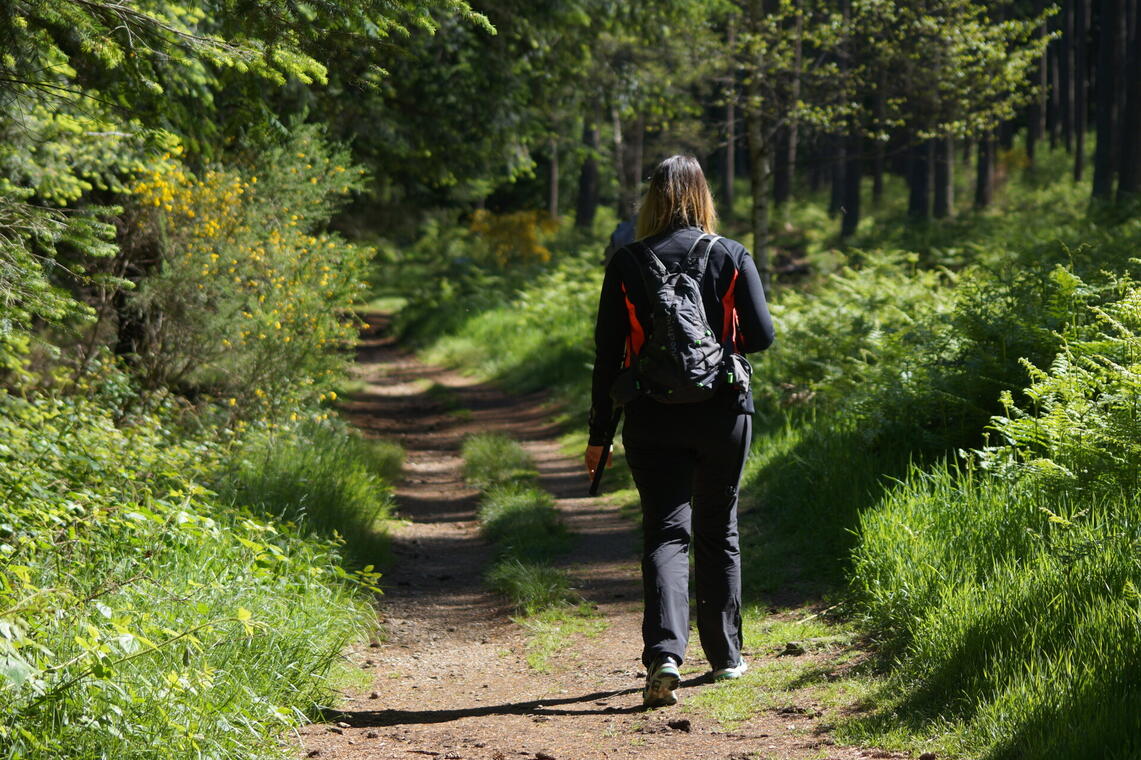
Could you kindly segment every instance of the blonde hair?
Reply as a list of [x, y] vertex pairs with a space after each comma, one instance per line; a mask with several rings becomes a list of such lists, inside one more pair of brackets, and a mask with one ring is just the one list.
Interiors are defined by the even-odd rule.
[[636, 227], [636, 238], [641, 239], [675, 228], [687, 226], [696, 226], [711, 234], [716, 230], [716, 212], [707, 181], [696, 158], [688, 155], [675, 155], [663, 160], [655, 169], [640, 207]]

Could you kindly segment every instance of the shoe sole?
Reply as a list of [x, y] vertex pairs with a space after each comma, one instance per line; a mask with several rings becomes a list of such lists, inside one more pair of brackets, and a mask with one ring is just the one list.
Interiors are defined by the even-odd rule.
[[648, 707], [667, 706], [675, 705], [678, 701], [675, 692], [680, 682], [680, 675], [667, 672], [659, 675], [652, 679], [644, 691], [643, 698], [643, 704]]

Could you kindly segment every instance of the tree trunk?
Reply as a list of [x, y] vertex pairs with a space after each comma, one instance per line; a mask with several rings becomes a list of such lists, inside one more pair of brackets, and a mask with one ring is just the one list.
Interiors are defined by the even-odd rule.
[[553, 137], [550, 141], [550, 165], [549, 188], [549, 198], [548, 209], [551, 217], [557, 219], [559, 215], [559, 169], [558, 146], [556, 141]]
[[[774, 163], [774, 205], [779, 207], [791, 198], [792, 186], [795, 177], [798, 134], [798, 122], [792, 114], [786, 114], [786, 123], [778, 130]], [[794, 60], [792, 78], [789, 88], [786, 105], [796, 104], [799, 100], [801, 85], [799, 74], [802, 63], [802, 47], [803, 19], [798, 13], [791, 31], [794, 37]]]
[[726, 219], [732, 219], [735, 196], [736, 142], [735, 104], [730, 100], [726, 107], [726, 144], [724, 154], [724, 163], [722, 175], [722, 216]]
[[1127, 89], [1122, 124], [1126, 126], [1122, 133], [1120, 172], [1117, 199], [1122, 202], [1141, 194], [1141, 147], [1136, 125], [1141, 125], [1141, 76], [1136, 74], [1141, 68], [1141, 13], [1134, 1], [1130, 36], [1128, 64], [1126, 71], [1133, 72], [1132, 76], [1127, 77]]
[[1075, 0], [1065, 0], [1061, 21], [1063, 34], [1058, 42], [1060, 48], [1058, 57], [1059, 63], [1060, 108], [1059, 112], [1062, 134], [1067, 151], [1072, 151], [1074, 146], [1074, 131], [1073, 127], [1075, 112], [1075, 67], [1077, 43], [1076, 38], [1076, 15]]
[[940, 219], [949, 218], [954, 214], [954, 142], [952, 137], [948, 136], [934, 140], [934, 184], [933, 217]]
[[[1027, 139], [1026, 148], [1028, 159], [1033, 163], [1036, 145], [1045, 136], [1048, 83], [1047, 51], [1044, 47], [1039, 62], [1037, 77], [1037, 92], [1028, 112]], [[1039, 32], [1041, 38], [1045, 39], [1048, 34], [1046, 22], [1042, 21]]]
[[1046, 127], [1049, 138], [1051, 152], [1056, 148], [1060, 138], [1061, 88], [1059, 78], [1060, 72], [1059, 41], [1055, 40], [1050, 45], [1048, 49], [1048, 97], [1046, 113]]
[[1092, 0], [1074, 0], [1074, 23], [1075, 51], [1073, 76], [1074, 104], [1073, 130], [1074, 134], [1074, 157], [1073, 178], [1075, 182], [1081, 181], [1084, 172], [1085, 154], [1085, 140], [1088, 108], [1087, 101], [1088, 88], [1087, 37], [1089, 22], [1089, 4]]
[[760, 114], [749, 110], [746, 114], [746, 120], [750, 165], [751, 192], [752, 198], [751, 219], [754, 237], [752, 253], [766, 294], [770, 292], [771, 272], [768, 247], [769, 233], [769, 196], [771, 181], [771, 146], [766, 139], [764, 126]]
[[[763, 84], [755, 74], [747, 79], [745, 116], [751, 184], [751, 220], [753, 231], [753, 255], [766, 295], [770, 292], [771, 270], [769, 255], [769, 194], [771, 190], [771, 161], [772, 147], [769, 143], [763, 112], [765, 106]], [[748, 0], [748, 20], [752, 29], [760, 29], [765, 14], [761, 0]]]
[[831, 182], [831, 188], [829, 210], [829, 216], [833, 217], [840, 213], [843, 204], [844, 194], [844, 170], [846, 161], [844, 136], [838, 135], [829, 135], [827, 139], [829, 150], [829, 158]]
[[627, 151], [627, 177], [633, 200], [631, 207], [631, 212], [635, 210], [641, 195], [641, 187], [643, 179], [644, 151], [644, 140], [646, 128], [646, 123], [644, 115], [640, 113], [635, 121], [633, 133], [629, 138], [629, 145]]
[[1121, 26], [1123, 0], [1100, 0], [1099, 9], [1100, 13], [1096, 78], [1096, 139], [1092, 193], [1093, 198], [1108, 200], [1112, 195], [1115, 167], [1115, 144], [1118, 132], [1116, 114], [1118, 33]]
[[789, 199], [791, 191], [791, 181], [792, 167], [789, 160], [790, 154], [790, 147], [788, 127], [784, 126], [777, 130], [775, 141], [775, 150], [773, 164], [773, 199], [774, 207], [779, 208]]
[[[882, 198], [884, 187], [884, 181], [886, 144], [881, 139], [876, 139], [873, 156], [873, 173], [872, 194], [873, 204], [878, 206]], [[874, 100], [874, 111], [875, 127], [877, 131], [883, 129], [886, 116], [886, 72], [881, 70], [878, 79]]]
[[580, 175], [576, 211], [575, 226], [586, 231], [592, 228], [596, 211], [599, 203], [599, 171], [597, 158], [600, 148], [601, 137], [597, 116], [584, 118], [582, 141], [587, 150], [587, 156], [583, 163]]
[[[722, 177], [721, 199], [722, 203], [722, 217], [727, 220], [732, 219], [735, 196], [736, 152], [736, 114], [735, 109], [736, 87], [735, 71], [731, 69], [729, 73], [730, 93], [726, 107], [726, 139]], [[736, 30], [735, 23], [730, 21], [727, 34], [727, 44], [735, 59], [736, 55]]]
[[847, 138], [844, 172], [844, 197], [842, 209], [841, 237], [847, 237], [855, 233], [859, 224], [860, 214], [860, 204], [862, 138], [858, 130], [853, 129]]
[[914, 219], [929, 219], [931, 210], [930, 205], [930, 164], [931, 140], [926, 140], [916, 143], [909, 148], [909, 194], [908, 215]]
[[993, 133], [986, 133], [979, 138], [978, 145], [978, 156], [974, 206], [980, 209], [988, 207], [993, 199], [995, 175], [995, 142]]

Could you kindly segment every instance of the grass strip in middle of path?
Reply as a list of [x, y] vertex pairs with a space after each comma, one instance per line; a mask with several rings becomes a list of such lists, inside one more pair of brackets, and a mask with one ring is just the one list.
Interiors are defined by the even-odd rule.
[[601, 632], [606, 624], [571, 586], [566, 572], [550, 565], [550, 559], [569, 552], [573, 545], [573, 537], [561, 522], [552, 496], [536, 484], [537, 474], [532, 459], [517, 442], [501, 433], [476, 434], [466, 440], [463, 447], [465, 479], [483, 491], [478, 514], [482, 532], [496, 547], [496, 560], [485, 576], [490, 586], [510, 600], [519, 615], [514, 619], [530, 633], [527, 660], [531, 667], [542, 672], [550, 671], [549, 656], [569, 646], [576, 634], [592, 636]]

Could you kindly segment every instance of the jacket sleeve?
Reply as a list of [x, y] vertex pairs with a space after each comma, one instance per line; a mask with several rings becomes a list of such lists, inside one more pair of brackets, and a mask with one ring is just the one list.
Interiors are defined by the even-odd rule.
[[626, 312], [621, 280], [617, 267], [612, 260], [606, 270], [599, 302], [595, 330], [595, 356], [592, 379], [592, 401], [589, 419], [589, 445], [603, 445], [613, 433], [609, 428], [613, 414], [613, 403], [610, 396], [610, 391], [624, 362], [627, 337], [629, 333], [629, 318]]
[[739, 317], [737, 348], [741, 353], [749, 353], [764, 350], [773, 344], [775, 332], [758, 271], [751, 256], [746, 253], [742, 258], [737, 289], [736, 307]]

